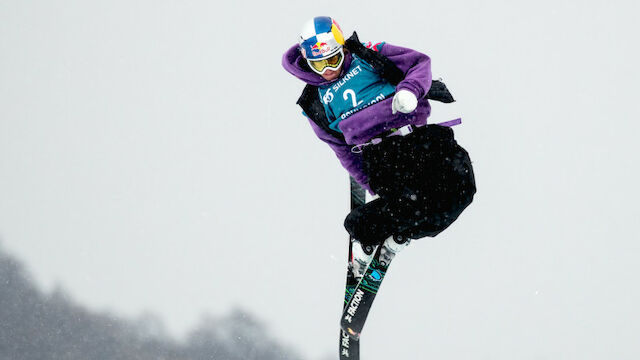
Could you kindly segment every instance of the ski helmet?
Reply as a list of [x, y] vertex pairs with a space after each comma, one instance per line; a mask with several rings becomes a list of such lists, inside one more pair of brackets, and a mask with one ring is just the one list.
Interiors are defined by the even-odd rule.
[[342, 31], [336, 21], [330, 17], [324, 16], [312, 18], [304, 25], [299, 38], [299, 45], [302, 56], [306, 59], [313, 71], [320, 74], [324, 73], [328, 69], [335, 69], [339, 68], [344, 57], [343, 46], [345, 42]]

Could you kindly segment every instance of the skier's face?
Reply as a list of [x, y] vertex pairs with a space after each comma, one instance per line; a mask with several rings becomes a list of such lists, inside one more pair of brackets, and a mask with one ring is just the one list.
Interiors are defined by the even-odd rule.
[[338, 78], [342, 69], [342, 66], [339, 66], [341, 67], [335, 70], [326, 70], [326, 72], [325, 73], [321, 75], [325, 80], [330, 81], [334, 80]]

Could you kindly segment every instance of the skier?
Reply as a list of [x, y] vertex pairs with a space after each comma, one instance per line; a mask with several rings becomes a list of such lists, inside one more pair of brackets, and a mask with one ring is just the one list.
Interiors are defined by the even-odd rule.
[[[426, 124], [431, 110], [427, 96], [436, 81], [432, 82], [429, 57], [417, 51], [382, 42], [375, 44], [360, 42], [356, 33], [346, 40], [336, 21], [329, 17], [314, 17], [304, 25], [297, 44], [288, 49], [283, 56], [282, 65], [287, 71], [307, 84], [298, 101], [317, 136], [331, 147], [346, 170], [370, 193], [380, 195], [377, 199], [353, 210], [347, 215], [344, 224], [349, 234], [364, 246], [378, 246], [391, 237], [401, 244], [403, 239], [413, 239], [436, 236], [454, 222], [465, 208], [471, 203], [476, 190], [471, 162], [466, 151], [454, 140], [452, 128]], [[443, 84], [439, 83], [440, 96], [450, 96]]]

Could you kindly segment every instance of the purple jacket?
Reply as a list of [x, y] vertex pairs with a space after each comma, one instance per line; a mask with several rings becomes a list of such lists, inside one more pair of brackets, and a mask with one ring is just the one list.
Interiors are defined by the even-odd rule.
[[[385, 43], [379, 52], [388, 58], [405, 74], [405, 78], [396, 87], [396, 92], [402, 89], [410, 91], [418, 97], [418, 106], [414, 112], [407, 114], [400, 113], [392, 114], [392, 96], [355, 113], [340, 122], [339, 127], [344, 136], [345, 142], [340, 140], [323, 130], [310, 119], [308, 119], [316, 135], [333, 149], [344, 168], [362, 185], [371, 193], [368, 183], [368, 179], [362, 168], [362, 157], [360, 153], [351, 152], [352, 146], [365, 143], [374, 137], [393, 128], [398, 128], [408, 124], [417, 125], [425, 125], [430, 114], [430, 106], [428, 101], [425, 97], [431, 86], [432, 76], [430, 68], [430, 57], [414, 50]], [[326, 81], [318, 74], [306, 70], [298, 64], [305, 61], [299, 50], [298, 45], [294, 45], [283, 55], [282, 64], [287, 71], [306, 83], [316, 86], [324, 85], [341, 79], [351, 65], [351, 55], [345, 51], [345, 58], [340, 78], [330, 82]]]

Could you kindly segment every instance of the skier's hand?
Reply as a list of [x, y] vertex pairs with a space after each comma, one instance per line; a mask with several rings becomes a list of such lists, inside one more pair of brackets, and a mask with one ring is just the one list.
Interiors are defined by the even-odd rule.
[[396, 114], [399, 111], [403, 113], [409, 113], [415, 110], [417, 106], [417, 99], [415, 95], [411, 92], [407, 90], [399, 90], [395, 95], [392, 102], [392, 114]]

